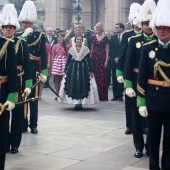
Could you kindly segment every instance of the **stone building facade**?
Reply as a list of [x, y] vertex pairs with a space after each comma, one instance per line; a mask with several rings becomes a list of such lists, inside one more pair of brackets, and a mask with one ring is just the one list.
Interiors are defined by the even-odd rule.
[[[141, 4], [145, 1], [143, 0], [92, 0], [81, 0], [82, 6], [82, 10], [81, 14], [82, 20], [82, 24], [88, 29], [94, 27], [94, 25], [98, 22], [102, 22], [107, 30], [112, 30], [114, 27], [115, 23], [119, 22], [126, 23], [128, 22], [128, 16], [130, 4], [134, 2], [137, 2]], [[46, 0], [45, 7], [45, 26], [55, 28], [66, 29], [70, 28], [70, 27], [72, 21], [73, 9], [72, 4], [72, 0]]]

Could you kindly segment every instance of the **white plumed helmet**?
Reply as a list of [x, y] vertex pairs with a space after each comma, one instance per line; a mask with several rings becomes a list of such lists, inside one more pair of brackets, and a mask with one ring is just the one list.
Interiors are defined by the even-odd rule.
[[25, 2], [23, 6], [19, 16], [18, 19], [20, 22], [25, 21], [33, 23], [36, 22], [37, 18], [37, 14], [36, 7], [33, 1], [29, 0], [25, 1]]
[[20, 26], [19, 22], [17, 18], [17, 12], [15, 8], [14, 4], [8, 4], [4, 5], [4, 6], [2, 10], [2, 13], [0, 19], [0, 28], [2, 28], [2, 26], [7, 25], [12, 25], [16, 27], [16, 30], [20, 28]]
[[128, 18], [130, 23], [131, 23], [132, 26], [133, 22], [133, 21], [136, 17], [140, 11], [141, 5], [138, 3], [132, 3], [130, 7], [129, 16]]
[[159, 0], [157, 4], [157, 6], [155, 12], [151, 21], [150, 22], [150, 26], [154, 31], [155, 29], [155, 27], [158, 26], [165, 26], [170, 27], [170, 18], [169, 20], [170, 14], [170, 0]]
[[134, 25], [138, 25], [141, 29], [141, 27], [142, 22], [150, 21], [152, 18], [156, 8], [156, 4], [154, 0], [145, 0], [141, 7], [139, 14], [137, 16], [133, 22]]

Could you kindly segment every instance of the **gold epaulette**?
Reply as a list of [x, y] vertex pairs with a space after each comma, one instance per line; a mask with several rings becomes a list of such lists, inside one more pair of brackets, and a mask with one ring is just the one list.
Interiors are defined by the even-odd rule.
[[41, 29], [37, 29], [36, 31], [38, 32], [42, 32], [44, 34], [46, 33]]
[[128, 38], [128, 42], [133, 38], [137, 38], [142, 36], [142, 34], [138, 34], [134, 36]]
[[142, 34], [138, 34], [136, 35], [129, 38], [137, 38], [142, 36]]
[[14, 42], [14, 40], [4, 37], [1, 38], [3, 38], [7, 40], [7, 41]]
[[23, 32], [16, 32], [16, 34], [21, 33]]
[[133, 31], [133, 29], [129, 29], [131, 30], [126, 30], [125, 33]]
[[155, 39], [151, 41], [144, 44], [142, 45], [145, 46], [146, 46], [154, 43], [158, 41]]

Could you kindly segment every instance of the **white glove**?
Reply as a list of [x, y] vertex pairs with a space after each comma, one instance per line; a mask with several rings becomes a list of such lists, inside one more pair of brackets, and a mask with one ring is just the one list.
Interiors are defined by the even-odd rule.
[[26, 37], [31, 33], [33, 32], [33, 29], [31, 28], [26, 28], [23, 34], [21, 35], [25, 37]]
[[145, 106], [141, 106], [140, 108], [139, 106], [138, 112], [139, 110], [139, 114], [143, 117], [147, 117], [148, 115], [147, 107]]
[[123, 76], [119, 76], [118, 75], [117, 80], [119, 83], [124, 83], [124, 81]]
[[45, 83], [47, 79], [47, 76], [41, 74], [41, 78], [40, 76], [41, 82]]
[[5, 109], [7, 110], [10, 111], [13, 109], [14, 109], [15, 105], [15, 102], [12, 102], [7, 100], [4, 104], [5, 105], [9, 106]]
[[26, 87], [22, 96], [22, 97], [26, 97], [26, 98], [30, 95], [31, 91], [31, 88], [27, 87]]
[[135, 91], [131, 88], [126, 88], [126, 94], [127, 96], [133, 98], [131, 97], [136, 97], [136, 95]]

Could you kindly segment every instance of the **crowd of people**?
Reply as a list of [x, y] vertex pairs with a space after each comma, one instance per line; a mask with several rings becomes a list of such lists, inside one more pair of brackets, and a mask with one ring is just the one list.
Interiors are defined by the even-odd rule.
[[[42, 99], [42, 92], [44, 87], [50, 87], [49, 80], [52, 76], [56, 93], [55, 101], [75, 105], [74, 110], [82, 110], [84, 105], [90, 105], [99, 103], [101, 101], [108, 101], [108, 89], [111, 83], [113, 95], [111, 101], [123, 102], [124, 90], [125, 92], [126, 134], [132, 134], [135, 150], [134, 156], [137, 158], [143, 157], [145, 147], [146, 153], [149, 157], [149, 166], [150, 170], [160, 170], [159, 159], [159, 151], [162, 128], [163, 126], [163, 153], [161, 165], [161, 170], [170, 170], [170, 116], [168, 103], [170, 98], [169, 92], [170, 82], [170, 60], [168, 56], [170, 52], [170, 22], [168, 18], [170, 15], [170, 0], [159, 0], [157, 6], [154, 0], [145, 0], [143, 4], [134, 3], [130, 6], [129, 19], [132, 29], [125, 31], [125, 25], [122, 23], [115, 24], [114, 31], [104, 30], [104, 25], [100, 22], [95, 25], [93, 30], [85, 30], [85, 26], [73, 24], [71, 29], [65, 31], [58, 28], [54, 31], [51, 27], [43, 30], [34, 27], [37, 17], [36, 8], [34, 2], [29, 0], [25, 2], [19, 16], [13, 4], [8, 4], [4, 5], [0, 20], [0, 27], [3, 33], [0, 39], [0, 68], [1, 72], [0, 79], [0, 101], [1, 105], [0, 126], [0, 170], [4, 170], [5, 164], [5, 153], [11, 152], [13, 154], [17, 154], [22, 138], [22, 133], [27, 132], [29, 127], [32, 134], [37, 134], [38, 118], [38, 100]], [[29, 103], [30, 113], [30, 118], [28, 118], [28, 107], [27, 98], [35, 100]], [[26, 101], [23, 105], [15, 108], [16, 102], [20, 103]], [[146, 136], [146, 141], [144, 141], [144, 133]], [[10, 110], [12, 117], [10, 122]]]

